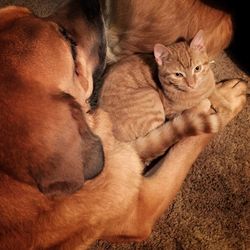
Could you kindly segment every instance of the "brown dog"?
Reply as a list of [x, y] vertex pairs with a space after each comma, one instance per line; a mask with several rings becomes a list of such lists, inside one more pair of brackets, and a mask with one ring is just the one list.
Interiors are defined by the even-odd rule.
[[[88, 15], [89, 8], [87, 1], [74, 1], [52, 17], [45, 20], [35, 17], [26, 8], [14, 7], [2, 8], [0, 12], [0, 143], [0, 249], [84, 249], [96, 239], [101, 238], [116, 240], [141, 240], [148, 236], [155, 221], [167, 207], [179, 189], [191, 165], [212, 136], [204, 135], [186, 139], [175, 145], [159, 164], [160, 169], [147, 178], [141, 175], [143, 166], [134, 144], [123, 144], [115, 140], [112, 135], [110, 122], [107, 114], [100, 109], [91, 114], [86, 113], [89, 108], [86, 102], [92, 91], [92, 75], [97, 77], [103, 66], [103, 57], [101, 29], [93, 19], [100, 18], [98, 11]], [[219, 91], [231, 105], [231, 110], [226, 112], [217, 105], [218, 115], [226, 124], [241, 110], [245, 101], [245, 85], [237, 80], [233, 80], [219, 87]], [[105, 168], [100, 175], [103, 164], [102, 146], [97, 134], [102, 139], [105, 158]], [[83, 188], [76, 192], [86, 179], [92, 179], [97, 174], [97, 178], [85, 182]], [[151, 142], [145, 137], [145, 145]], [[74, 10], [75, 15], [70, 14]]]

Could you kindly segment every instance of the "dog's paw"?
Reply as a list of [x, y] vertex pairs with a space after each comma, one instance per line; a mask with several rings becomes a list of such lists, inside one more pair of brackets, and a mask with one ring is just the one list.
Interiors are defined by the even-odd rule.
[[237, 79], [234, 79], [219, 83], [216, 88], [216, 89], [210, 98], [211, 103], [213, 108], [217, 113], [221, 121], [221, 123], [223, 127], [229, 123], [243, 108], [246, 102], [246, 96], [247, 86], [245, 81]]

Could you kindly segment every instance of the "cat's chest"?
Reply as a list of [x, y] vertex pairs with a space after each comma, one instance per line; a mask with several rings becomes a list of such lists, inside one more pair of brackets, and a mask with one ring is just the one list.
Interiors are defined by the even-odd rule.
[[177, 93], [171, 94], [173, 93], [167, 93], [170, 95], [166, 95], [161, 91], [160, 90], [159, 95], [164, 109], [165, 117], [169, 119], [174, 117], [179, 114], [185, 110], [189, 109], [199, 104], [199, 102], [205, 98], [201, 95], [199, 95], [195, 96], [189, 93]]

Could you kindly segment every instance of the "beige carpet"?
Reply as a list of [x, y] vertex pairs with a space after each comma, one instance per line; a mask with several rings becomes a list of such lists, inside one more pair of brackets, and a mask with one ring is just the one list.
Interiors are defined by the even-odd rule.
[[[188, 250], [201, 250], [205, 249], [214, 250], [245, 250], [250, 249], [250, 208], [249, 204], [250, 194], [250, 105], [250, 99], [248, 96], [248, 103], [243, 111], [206, 149], [198, 159], [184, 184], [175, 201], [162, 218], [158, 221], [150, 238], [146, 241], [141, 243], [127, 244], [109, 244], [105, 242], [98, 242], [91, 248], [92, 250], [103, 249], [149, 249]], [[218, 79], [225, 79], [235, 77], [239, 77], [249, 80], [249, 78], [235, 66], [224, 53], [216, 62], [215, 71]], [[52, 1], [46, 0], [41, 1], [35, 0], [18, 0], [14, 1], [0, 0], [0, 6], [13, 3], [22, 4], [33, 8], [36, 13], [43, 16], [51, 13], [61, 0]]]

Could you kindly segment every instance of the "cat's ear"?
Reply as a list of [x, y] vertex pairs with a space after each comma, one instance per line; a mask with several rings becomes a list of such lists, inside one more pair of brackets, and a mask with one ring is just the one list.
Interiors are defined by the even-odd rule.
[[156, 44], [154, 47], [154, 53], [155, 59], [158, 65], [161, 66], [162, 66], [163, 62], [162, 63], [162, 58], [166, 56], [167, 52], [167, 50], [165, 46], [161, 44]]
[[203, 30], [199, 30], [198, 32], [192, 40], [190, 44], [190, 48], [200, 52], [205, 52], [206, 50], [205, 41], [205, 37], [204, 32]]

